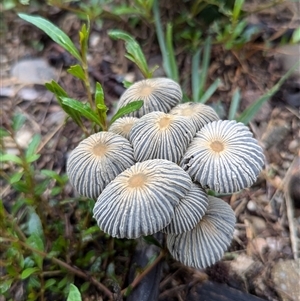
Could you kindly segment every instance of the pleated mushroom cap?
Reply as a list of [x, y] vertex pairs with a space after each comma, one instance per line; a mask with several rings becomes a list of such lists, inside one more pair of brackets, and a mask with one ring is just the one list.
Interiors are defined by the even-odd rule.
[[185, 117], [172, 115], [161, 112], [152, 112], [140, 118], [132, 127], [129, 138], [134, 150], [134, 155], [137, 161], [144, 161], [150, 159], [165, 159], [179, 164], [179, 162], [196, 132], [194, 125]]
[[129, 116], [140, 117], [148, 113], [155, 111], [161, 111], [166, 113], [177, 104], [181, 101], [182, 97], [182, 91], [178, 83], [170, 79], [166, 78], [155, 78], [151, 79], [145, 79], [135, 83], [128, 88], [122, 95], [118, 103], [117, 109], [119, 109], [130, 103], [134, 101], [140, 100], [144, 100], [143, 106], [138, 110], [127, 115]]
[[71, 153], [67, 163], [67, 173], [72, 186], [82, 195], [96, 200], [107, 184], [111, 182], [115, 177], [126, 169], [132, 166], [135, 162], [131, 145], [128, 140], [121, 136], [110, 132], [100, 132], [90, 136], [82, 141]]
[[93, 212], [100, 229], [114, 237], [134, 239], [144, 235], [150, 235], [159, 231], [168, 225], [173, 217], [175, 208], [178, 204], [181, 198], [183, 198], [191, 188], [192, 182], [188, 174], [185, 172], [176, 164], [166, 160], [149, 160], [136, 164], [119, 175], [103, 190], [96, 203]]
[[120, 135], [127, 139], [129, 139], [129, 134], [131, 129], [134, 124], [138, 119], [139, 118], [133, 117], [123, 117], [118, 119], [110, 126], [109, 131]]
[[185, 232], [179, 235], [173, 234], [167, 234], [167, 246], [172, 256], [177, 260], [187, 266], [197, 268], [205, 268], [215, 263], [220, 260], [230, 244], [232, 239], [236, 220], [234, 213], [230, 206], [222, 200], [214, 197], [209, 196], [208, 208], [202, 219], [193, 230]]
[[181, 199], [178, 205], [175, 209], [174, 217], [172, 218], [171, 222], [167, 227], [162, 230], [162, 232], [170, 234], [179, 234], [193, 229], [200, 221], [205, 214], [208, 206], [208, 197], [205, 191], [197, 184], [193, 183], [191, 189], [184, 198]]
[[261, 170], [264, 163], [264, 157], [262, 149], [258, 144], [256, 139], [253, 136], [248, 127], [241, 123], [235, 121], [223, 120], [219, 120], [207, 124], [198, 132], [189, 146], [180, 163], [180, 166], [189, 173], [193, 180], [199, 182], [203, 187], [207, 187], [219, 193], [232, 193], [251, 186], [256, 180]]
[[191, 102], [187, 102], [185, 103], [179, 104], [172, 109], [169, 113], [171, 114], [189, 117], [195, 126], [197, 131], [198, 131], [206, 124], [210, 122], [215, 121], [220, 119], [216, 112], [210, 106], [199, 103]]

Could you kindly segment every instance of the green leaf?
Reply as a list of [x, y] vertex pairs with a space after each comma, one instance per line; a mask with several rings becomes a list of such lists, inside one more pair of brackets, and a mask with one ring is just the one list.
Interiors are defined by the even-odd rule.
[[81, 295], [78, 289], [74, 284], [70, 284], [70, 287], [68, 296], [67, 301], [80, 301], [82, 300]]
[[229, 120], [234, 120], [236, 117], [237, 111], [240, 101], [240, 90], [238, 89], [236, 89], [232, 97], [232, 98], [229, 110], [228, 117]]
[[101, 124], [98, 116], [90, 107], [88, 103], [84, 104], [74, 99], [66, 97], [61, 97], [63, 104], [79, 112], [80, 112], [80, 114], [89, 120], [101, 126]]
[[0, 286], [0, 294], [3, 294], [9, 290], [14, 280], [13, 278], [8, 278], [10, 279], [2, 280], [1, 279]]
[[200, 73], [199, 71], [200, 63], [201, 49], [200, 49], [193, 55], [192, 60], [192, 89], [193, 101], [197, 103], [200, 92], [200, 88], [199, 81]]
[[70, 74], [84, 81], [85, 79], [85, 75], [83, 70], [81, 66], [79, 65], [74, 65], [72, 66], [66, 71]]
[[[44, 251], [44, 244], [42, 238], [36, 233], [34, 233], [30, 235], [26, 241], [26, 243], [32, 247], [33, 248], [39, 251]], [[42, 269], [43, 260], [43, 256], [42, 256], [38, 253], [33, 251], [33, 258], [35, 262], [40, 269]]]
[[111, 124], [119, 118], [125, 115], [135, 111], [139, 109], [143, 106], [143, 101], [141, 100], [137, 100], [139, 101], [134, 101], [119, 109], [115, 115], [112, 118], [110, 122], [110, 124]]
[[98, 105], [104, 105], [106, 108], [105, 104], [104, 99], [104, 94], [103, 89], [100, 83], [98, 81], [96, 84], [95, 99], [96, 105], [98, 108]]
[[237, 121], [244, 123], [246, 125], [249, 123], [260, 109], [265, 102], [269, 99], [279, 90], [281, 86], [288, 77], [292, 75], [295, 70], [299, 67], [300, 63], [300, 61], [298, 61], [298, 63], [294, 65], [291, 69], [288, 70], [284, 76], [282, 76], [280, 80], [267, 92], [251, 105], [246, 109], [243, 112], [239, 117]]
[[66, 50], [77, 59], [81, 62], [81, 57], [78, 50], [77, 49], [69, 37], [61, 30], [53, 24], [47, 20], [41, 17], [37, 16], [32, 16], [21, 13], [17, 15], [24, 20], [36, 26], [47, 34], [51, 39], [62, 47]]
[[120, 39], [125, 41], [125, 47], [128, 53], [129, 54], [125, 55], [128, 59], [134, 62], [139, 68], [143, 75], [147, 78], [151, 78], [152, 74], [149, 70], [145, 57], [141, 49], [139, 44], [137, 42], [132, 36], [125, 32], [120, 30], [110, 30], [108, 33], [111, 38], [114, 39]]
[[35, 134], [32, 138], [30, 143], [29, 144], [25, 154], [26, 158], [27, 159], [33, 155], [37, 153], [36, 152], [40, 143], [41, 139], [41, 135], [39, 134]]
[[29, 277], [30, 276], [34, 273], [40, 270], [38, 269], [40, 268], [35, 267], [33, 268], [28, 268], [22, 271], [21, 278], [23, 280]]
[[300, 42], [300, 27], [296, 28], [298, 29], [295, 29], [292, 35], [291, 42], [292, 43], [296, 44]]
[[18, 113], [13, 116], [12, 127], [15, 132], [19, 130], [24, 124], [26, 120], [26, 117], [22, 114], [21, 114]]
[[11, 184], [15, 184], [13, 183], [19, 182], [22, 177], [24, 173], [25, 172], [17, 172], [15, 173], [10, 177], [9, 182]]
[[88, 46], [89, 30], [89, 18], [88, 21], [88, 26], [87, 28], [86, 24], [83, 24], [81, 29], [79, 33], [80, 43], [80, 47], [82, 55], [84, 58], [86, 55]]
[[27, 157], [26, 160], [27, 163], [31, 163], [39, 159], [41, 155], [39, 154], [34, 154], [32, 155]]
[[129, 88], [133, 83], [125, 80], [121, 83], [123, 83], [123, 85], [125, 88]]
[[54, 285], [55, 285], [56, 281], [54, 278], [49, 278], [51, 279], [46, 280], [44, 285], [44, 289], [46, 289]]
[[220, 79], [216, 79], [206, 91], [199, 100], [199, 102], [204, 104], [213, 94], [217, 89], [220, 83]]
[[17, 156], [13, 154], [0, 154], [0, 162], [5, 162], [10, 161], [20, 165], [22, 165], [22, 160]]
[[172, 34], [172, 26], [169, 22], [167, 25], [166, 36], [166, 44], [167, 56], [169, 63], [169, 68], [171, 73], [171, 77], [174, 81], [178, 82], [179, 77], [178, 74], [178, 69], [174, 52]]
[[64, 185], [67, 181], [67, 177], [63, 176], [61, 176], [57, 173], [55, 171], [49, 170], [41, 170], [41, 174], [57, 181], [59, 184]]
[[244, 3], [244, 0], [235, 0], [233, 11], [232, 18], [233, 18], [233, 22], [236, 22], [238, 19], [240, 15], [241, 10]]
[[44, 233], [42, 225], [42, 223], [39, 216], [32, 207], [29, 214], [28, 225], [28, 231], [29, 235], [36, 234], [43, 240], [44, 238]]
[[162, 249], [163, 249], [162, 245], [158, 242], [158, 240], [151, 235], [147, 236], [143, 236], [143, 240], [147, 243], [151, 245], [154, 245]]
[[10, 136], [10, 134], [7, 130], [2, 127], [0, 127], [0, 138], [7, 137], [5, 136]]

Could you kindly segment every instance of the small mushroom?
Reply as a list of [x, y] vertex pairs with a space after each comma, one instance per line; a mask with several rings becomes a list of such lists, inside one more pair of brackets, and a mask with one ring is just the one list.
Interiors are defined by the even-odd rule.
[[126, 169], [135, 164], [132, 147], [128, 140], [121, 136], [110, 132], [100, 132], [90, 136], [82, 141], [71, 153], [67, 163], [67, 172], [70, 181], [74, 188], [82, 195], [96, 200], [107, 184], [111, 182], [115, 177]]
[[185, 117], [172, 115], [161, 112], [152, 112], [140, 118], [132, 127], [129, 138], [134, 150], [134, 154], [137, 161], [144, 161], [150, 159], [165, 159], [179, 164], [179, 162], [196, 132], [194, 125]]
[[148, 113], [155, 111], [161, 111], [167, 113], [172, 108], [180, 102], [182, 98], [182, 92], [180, 86], [174, 81], [170, 79], [166, 78], [154, 78], [152, 79], [146, 79], [135, 83], [128, 88], [122, 95], [118, 103], [117, 109], [119, 109], [130, 103], [134, 101], [140, 100], [144, 100], [143, 106], [138, 110], [127, 115], [129, 116], [140, 117]]
[[175, 209], [174, 217], [172, 219], [171, 223], [165, 228], [161, 231], [170, 234], [179, 234], [193, 229], [200, 221], [204, 215], [207, 209], [208, 203], [208, 197], [205, 191], [197, 184], [193, 183], [191, 189], [184, 198], [181, 199], [178, 205]]
[[139, 120], [138, 118], [134, 117], [123, 117], [118, 119], [110, 126], [109, 131], [120, 135], [127, 139], [129, 139], [129, 134], [131, 129], [135, 122]]
[[198, 132], [189, 146], [180, 163], [180, 166], [189, 173], [193, 180], [199, 182], [202, 187], [207, 187], [219, 193], [232, 193], [251, 186], [256, 180], [261, 170], [264, 163], [264, 157], [262, 149], [258, 144], [257, 140], [253, 136], [248, 127], [241, 123], [235, 121], [223, 120], [219, 120], [207, 124]]
[[234, 213], [230, 206], [222, 200], [215, 197], [209, 196], [208, 208], [202, 220], [197, 224], [195, 228], [190, 231], [185, 232], [181, 234], [167, 234], [167, 246], [172, 256], [177, 260], [187, 266], [197, 268], [206, 268], [221, 259], [224, 253], [230, 244], [232, 239], [236, 220]]
[[178, 165], [169, 161], [157, 159], [137, 163], [117, 176], [103, 191], [96, 202], [93, 212], [96, 220], [100, 228], [106, 233], [114, 237], [134, 239], [144, 235], [150, 235], [159, 231], [169, 224], [174, 214], [175, 207], [191, 188], [192, 182], [188, 174], [181, 169]]
[[197, 131], [198, 131], [206, 124], [210, 122], [215, 121], [220, 119], [218, 115], [214, 110], [212, 107], [199, 103], [191, 102], [187, 102], [185, 103], [179, 104], [172, 109], [169, 113], [171, 114], [189, 117], [192, 122], [193, 122], [195, 126]]

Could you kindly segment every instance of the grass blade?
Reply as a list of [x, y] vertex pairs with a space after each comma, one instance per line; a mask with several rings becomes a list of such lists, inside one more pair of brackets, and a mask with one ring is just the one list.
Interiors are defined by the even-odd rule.
[[232, 97], [232, 98], [229, 110], [228, 117], [229, 120], [234, 120], [236, 116], [238, 107], [239, 107], [240, 99], [240, 92], [239, 88], [237, 89], [236, 89]]
[[192, 79], [191, 77], [192, 83], [192, 97], [194, 102], [197, 102], [200, 89], [199, 82], [198, 83], [199, 77], [199, 69], [200, 63], [201, 49], [200, 49], [193, 55], [192, 60]]
[[207, 90], [202, 96], [199, 100], [199, 102], [203, 104], [207, 102], [207, 101], [214, 93], [217, 89], [220, 83], [220, 79], [216, 79]]

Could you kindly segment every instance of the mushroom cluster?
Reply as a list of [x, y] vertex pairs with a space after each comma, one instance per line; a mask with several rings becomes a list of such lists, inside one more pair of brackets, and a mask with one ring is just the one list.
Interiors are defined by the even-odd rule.
[[136, 100], [143, 100], [144, 104], [141, 109], [115, 121], [107, 131], [94, 134], [82, 141], [72, 152], [67, 163], [67, 171], [71, 183], [80, 194], [96, 200], [93, 212], [99, 227], [112, 237], [134, 239], [144, 235], [151, 235], [160, 231], [166, 233], [168, 248], [173, 257], [189, 267], [204, 268], [221, 259], [232, 240], [235, 223], [235, 215], [230, 206], [223, 200], [206, 194], [208, 189], [220, 193], [233, 193], [251, 186], [256, 180], [264, 163], [263, 151], [247, 126], [235, 121], [221, 120], [211, 107], [198, 103], [182, 103], [182, 92], [180, 86], [174, 81], [164, 78], [141, 80], [129, 87], [120, 98], [118, 109]]

